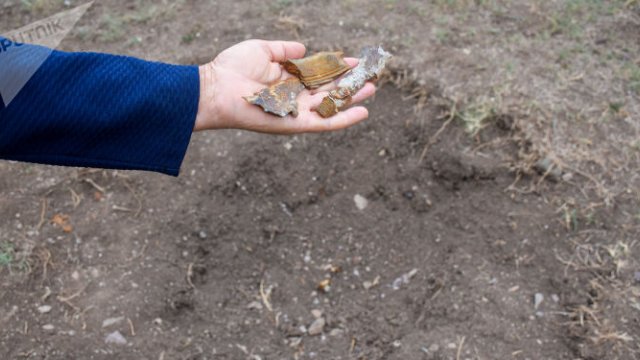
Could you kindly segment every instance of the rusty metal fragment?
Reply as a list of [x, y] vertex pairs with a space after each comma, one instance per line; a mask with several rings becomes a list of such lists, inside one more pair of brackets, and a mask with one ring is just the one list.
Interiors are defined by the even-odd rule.
[[288, 60], [282, 64], [286, 71], [298, 77], [308, 89], [314, 89], [319, 87], [334, 80], [351, 69], [349, 65], [344, 61], [342, 52], [321, 52], [314, 55], [301, 59]]
[[387, 61], [391, 58], [391, 54], [387, 52], [380, 46], [378, 47], [365, 47], [362, 51], [358, 66], [339, 81], [337, 89], [330, 92], [328, 96], [324, 98], [321, 104], [315, 109], [322, 117], [326, 118], [336, 114], [351, 103], [352, 97], [364, 86], [367, 81], [377, 79], [385, 67]]
[[298, 78], [291, 78], [277, 83], [256, 93], [252, 96], [247, 96], [243, 98], [250, 103], [262, 107], [266, 113], [267, 112], [283, 117], [287, 116], [290, 112], [295, 118], [298, 114], [296, 98], [297, 98], [298, 94], [305, 88]]

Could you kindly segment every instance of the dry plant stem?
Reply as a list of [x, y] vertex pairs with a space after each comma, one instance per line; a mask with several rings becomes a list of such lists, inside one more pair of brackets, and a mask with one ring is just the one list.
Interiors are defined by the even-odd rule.
[[130, 184], [124, 179], [123, 178], [123, 183], [125, 186], [130, 192], [137, 202], [137, 209], [135, 210], [134, 217], [138, 217], [140, 214], [142, 210], [143, 205], [142, 204], [142, 200], [139, 195], [138, 195]]
[[189, 286], [193, 289], [195, 289], [196, 288], [192, 281], [193, 273], [193, 268], [194, 264], [192, 263], [188, 264], [187, 273], [186, 279]]
[[45, 223], [46, 221], [45, 217], [48, 206], [48, 202], [47, 198], [42, 198], [42, 204], [40, 216], [40, 220], [36, 227], [37, 230], [40, 230]]
[[462, 351], [463, 347], [466, 337], [463, 336], [460, 341], [457, 352], [456, 356], [456, 360], [460, 360], [460, 358]]
[[421, 164], [427, 154], [430, 147], [434, 145], [438, 138], [456, 117], [456, 104], [454, 103], [451, 110], [448, 118], [442, 125], [438, 131], [431, 137], [429, 141], [425, 146], [423, 150], [419, 159], [418, 164]]
[[89, 178], [86, 178], [83, 180], [92, 186], [97, 190], [103, 193], [107, 193], [106, 192], [105, 188], [97, 184], [96, 182]]
[[259, 288], [260, 295], [264, 305], [270, 311], [268, 312], [273, 312], [273, 309], [269, 299], [270, 295], [270, 291], [265, 291], [264, 284], [264, 280], [262, 280], [260, 284], [260, 290]]
[[131, 336], [135, 336], [136, 334], [134, 326], [132, 320], [129, 318], [127, 318], [127, 321], [129, 325], [130, 331]]

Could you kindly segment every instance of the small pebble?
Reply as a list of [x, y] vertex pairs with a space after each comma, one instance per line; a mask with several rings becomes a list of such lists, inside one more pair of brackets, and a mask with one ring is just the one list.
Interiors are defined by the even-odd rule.
[[200, 231], [199, 234], [198, 234], [201, 239], [206, 239], [207, 237], [207, 233], [204, 231]]
[[45, 314], [50, 312], [52, 308], [52, 307], [48, 305], [44, 305], [39, 307], [38, 306], [38, 310], [41, 314]]
[[302, 341], [302, 338], [300, 337], [293, 337], [289, 339], [289, 346], [292, 348], [297, 348], [301, 345]]
[[124, 319], [124, 317], [122, 315], [121, 317], [117, 317], [105, 319], [102, 324], [102, 328], [105, 328], [119, 323], [123, 321]]
[[318, 319], [318, 318], [322, 317], [323, 313], [323, 311], [318, 309], [315, 309], [311, 311], [311, 313], [314, 317], [314, 318]]
[[368, 200], [364, 197], [358, 194], [357, 193], [354, 197], [354, 201], [356, 206], [359, 210], [365, 210], [368, 205]]
[[378, 285], [380, 281], [380, 276], [378, 276], [372, 281], [364, 281], [363, 284], [364, 289], [368, 290]]
[[262, 310], [263, 308], [263, 304], [257, 301], [254, 301], [250, 303], [247, 306], [248, 309], [257, 310]]
[[391, 285], [394, 290], [399, 290], [402, 285], [404, 284], [408, 284], [411, 279], [417, 274], [418, 270], [419, 269], [412, 269], [412, 270], [405, 274], [395, 279]]
[[538, 309], [539, 305], [540, 306], [544, 299], [544, 295], [541, 293], [536, 293], [534, 296], [534, 309]]
[[551, 297], [552, 301], [556, 303], [558, 303], [560, 299], [558, 295], [556, 294], [552, 294]]
[[124, 345], [128, 343], [127, 342], [123, 335], [118, 331], [115, 331], [111, 333], [105, 338], [105, 343], [108, 344]]
[[316, 319], [310, 326], [308, 330], [308, 334], [312, 336], [314, 336], [319, 335], [323, 333], [326, 322], [324, 318], [320, 317], [320, 318]]
[[329, 333], [330, 336], [335, 337], [340, 337], [344, 334], [344, 330], [336, 328], [337, 329], [332, 329]]
[[55, 328], [55, 326], [51, 324], [47, 324], [42, 326], [42, 329], [46, 331], [53, 331]]

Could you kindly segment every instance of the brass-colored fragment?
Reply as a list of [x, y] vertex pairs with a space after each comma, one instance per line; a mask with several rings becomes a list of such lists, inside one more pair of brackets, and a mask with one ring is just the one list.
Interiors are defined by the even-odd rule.
[[314, 55], [301, 59], [288, 60], [282, 64], [286, 71], [298, 77], [308, 89], [315, 89], [338, 78], [343, 74], [350, 70], [350, 66], [344, 61], [342, 52], [321, 52]]
[[391, 54], [387, 52], [381, 47], [365, 47], [362, 51], [358, 66], [345, 76], [338, 84], [338, 88], [332, 91], [325, 97], [320, 105], [315, 109], [322, 117], [326, 118], [336, 114], [351, 103], [352, 97], [359, 90], [363, 87], [367, 81], [377, 79], [385, 67], [387, 61], [391, 58]]
[[267, 112], [283, 117], [287, 116], [290, 112], [295, 117], [298, 115], [296, 99], [298, 95], [304, 88], [304, 87], [298, 78], [291, 78], [277, 83], [256, 93], [252, 96], [248, 96], [244, 97], [245, 100], [252, 104], [260, 106]]
[[325, 293], [329, 291], [331, 284], [331, 279], [329, 278], [325, 278], [325, 279], [319, 282], [317, 288], [317, 290], [322, 292]]

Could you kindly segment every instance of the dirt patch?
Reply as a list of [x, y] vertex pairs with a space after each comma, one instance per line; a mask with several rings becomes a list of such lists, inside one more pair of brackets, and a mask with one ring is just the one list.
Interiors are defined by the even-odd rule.
[[[640, 293], [636, 242], [638, 234], [637, 152], [621, 147], [636, 130], [637, 96], [628, 92], [632, 82], [615, 81], [600, 100], [624, 93], [625, 101], [603, 122], [546, 123], [554, 114], [564, 119], [568, 112], [543, 105], [531, 107], [538, 84], [559, 92], [539, 61], [553, 54], [533, 52], [545, 31], [554, 49], [570, 45], [572, 26], [560, 17], [592, 10], [564, 7], [554, 25], [548, 9], [527, 4], [479, 6], [466, 2], [358, 2], [332, 3], [335, 19], [316, 19], [313, 3], [286, 1], [260, 3], [148, 2], [111, 1], [98, 3], [84, 18], [76, 35], [62, 45], [67, 49], [96, 49], [171, 61], [204, 61], [228, 45], [249, 37], [300, 37], [314, 49], [344, 48], [357, 53], [357, 43], [387, 42], [400, 59], [370, 107], [371, 120], [354, 128], [332, 134], [274, 137], [231, 131], [195, 135], [180, 179], [133, 172], [68, 169], [0, 162], [0, 282], [0, 347], [8, 358], [81, 359], [280, 359], [638, 359]], [[513, 62], [532, 86], [499, 88], [487, 78], [508, 74], [507, 67], [491, 72], [468, 57], [466, 47], [484, 54], [502, 51], [502, 64]], [[597, 16], [599, 29], [620, 32], [632, 38], [636, 15], [604, 12]], [[24, 9], [24, 3], [8, 4], [0, 17], [13, 25], [63, 7], [54, 1], [50, 7]], [[558, 132], [547, 136], [550, 130], [571, 129], [588, 141], [615, 144], [611, 147], [578, 143], [571, 153]], [[569, 90], [558, 102], [576, 104], [592, 100], [591, 95]], [[598, 160], [611, 149], [612, 158], [626, 158], [617, 168]], [[69, 230], [49, 221], [57, 214], [68, 218]], [[630, 57], [638, 56], [637, 44], [628, 43]], [[524, 36], [518, 48], [509, 33]], [[569, 162], [577, 152], [585, 162]], [[226, 14], [212, 23], [209, 14]], [[609, 182], [626, 174], [623, 184]], [[611, 16], [626, 20], [612, 25]], [[384, 17], [379, 25], [367, 19]]]

